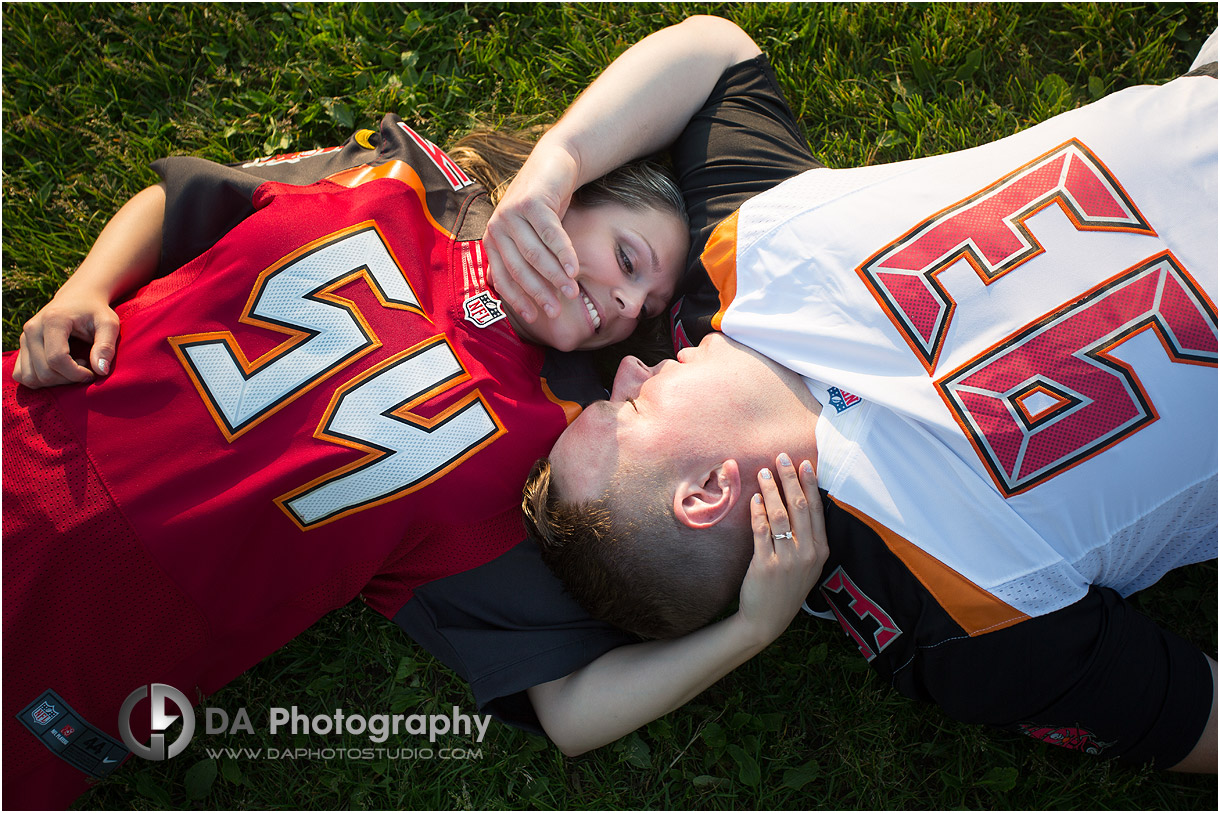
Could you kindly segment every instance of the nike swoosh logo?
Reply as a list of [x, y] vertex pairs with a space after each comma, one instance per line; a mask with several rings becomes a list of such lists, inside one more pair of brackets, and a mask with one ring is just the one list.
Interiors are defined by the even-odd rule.
[[112, 759], [108, 757], [103, 758], [103, 763], [111, 763], [119, 761], [120, 760], [114, 759]]

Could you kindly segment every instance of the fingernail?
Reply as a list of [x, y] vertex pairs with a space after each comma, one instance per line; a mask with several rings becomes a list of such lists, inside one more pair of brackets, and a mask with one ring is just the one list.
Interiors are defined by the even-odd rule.
[[571, 278], [575, 276], [576, 271], [573, 265], [569, 264], [564, 264], [564, 270], [567, 276]]
[[781, 466], [792, 466], [791, 461], [789, 457], [786, 453], [782, 453], [778, 456], [778, 460]]
[[760, 478], [768, 480], [772, 478], [769, 469], [765, 468], [760, 471]]
[[108, 374], [109, 370], [109, 362], [106, 358], [101, 358], [98, 362], [98, 369], [103, 375]]
[[813, 474], [814, 470], [812, 465], [810, 461], [807, 460], [802, 463], [802, 471], [807, 474]]
[[558, 312], [555, 306], [547, 304], [549, 305], [544, 306], [544, 310], [549, 318], [556, 318]]
[[575, 298], [577, 294], [577, 290], [575, 286], [570, 286], [566, 285], [562, 288], [562, 292], [569, 298]]
[[752, 498], [752, 502], [757, 505], [762, 503], [762, 496], [760, 493], [756, 493]]

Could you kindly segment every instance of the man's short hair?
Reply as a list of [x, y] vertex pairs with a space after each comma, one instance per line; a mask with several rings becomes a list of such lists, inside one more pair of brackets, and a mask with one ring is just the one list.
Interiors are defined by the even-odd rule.
[[556, 492], [549, 459], [536, 462], [524, 490], [523, 507], [527, 529], [542, 549], [543, 560], [590, 615], [645, 638], [673, 638], [689, 633], [709, 623], [735, 599], [752, 555], [749, 531], [727, 525], [697, 531], [682, 524], [673, 515], [670, 491], [655, 473], [617, 471], [606, 493], [588, 502], [566, 502]]

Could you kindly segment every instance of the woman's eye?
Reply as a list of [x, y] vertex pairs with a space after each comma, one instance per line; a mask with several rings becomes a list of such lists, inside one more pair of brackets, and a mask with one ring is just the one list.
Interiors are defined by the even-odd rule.
[[[631, 279], [635, 276], [633, 263], [630, 258], [622, 248], [618, 246], [617, 251], [619, 261], [625, 275]], [[639, 315], [639, 319], [643, 320], [649, 318], [649, 312], [646, 303], [641, 306]]]
[[619, 261], [625, 273], [629, 276], [634, 276], [634, 268], [630, 259], [620, 246], [618, 249]]

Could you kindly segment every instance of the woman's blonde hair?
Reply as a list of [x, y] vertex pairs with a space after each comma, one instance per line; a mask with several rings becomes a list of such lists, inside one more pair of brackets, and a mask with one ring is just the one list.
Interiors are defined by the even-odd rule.
[[[654, 159], [641, 159], [622, 166], [579, 188], [573, 195], [573, 203], [588, 207], [608, 203], [617, 203], [633, 210], [654, 209], [674, 214], [685, 224], [689, 223], [681, 193], [676, 180], [668, 169]], [[469, 175], [486, 189], [493, 205], [498, 204], [508, 186], [530, 154], [536, 142], [549, 127], [539, 125], [515, 131], [477, 129], [462, 137], [447, 150], [451, 158]]]
[[473, 179], [485, 188], [493, 205], [498, 204], [506, 188], [528, 157], [538, 139], [550, 126], [538, 125], [515, 131], [505, 131], [490, 129], [476, 129], [462, 137], [446, 150], [450, 157]]

